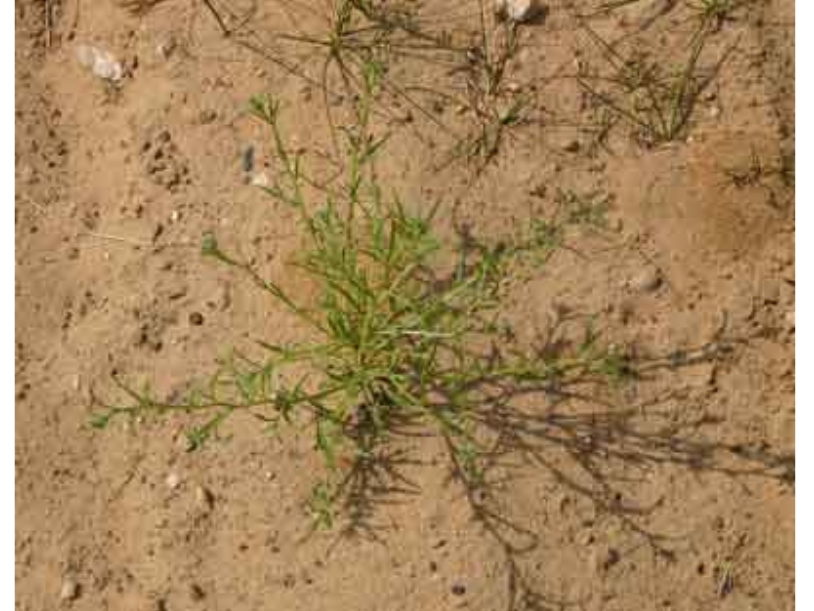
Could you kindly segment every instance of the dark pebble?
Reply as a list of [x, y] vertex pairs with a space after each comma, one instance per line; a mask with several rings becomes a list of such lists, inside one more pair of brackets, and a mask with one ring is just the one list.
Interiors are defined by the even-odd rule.
[[189, 315], [189, 321], [191, 325], [196, 326], [201, 326], [204, 322], [204, 318], [202, 314], [198, 312], [194, 312]]
[[458, 596], [463, 596], [466, 592], [466, 588], [464, 585], [460, 584], [456, 584], [452, 586], [451, 591], [453, 595]]

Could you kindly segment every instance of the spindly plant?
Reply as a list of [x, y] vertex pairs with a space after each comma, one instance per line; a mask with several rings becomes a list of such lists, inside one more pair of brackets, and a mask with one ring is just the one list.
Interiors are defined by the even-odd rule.
[[434, 209], [422, 214], [384, 191], [371, 166], [385, 139], [372, 137], [370, 102], [378, 93], [379, 75], [372, 68], [365, 73], [365, 94], [359, 102], [355, 127], [347, 131], [346, 176], [340, 187], [323, 191], [324, 201], [313, 202], [301, 157], [288, 151], [280, 125], [280, 104], [265, 96], [252, 100], [252, 113], [270, 127], [279, 167], [276, 182], [265, 190], [296, 212], [305, 243], [292, 268], [319, 289], [318, 299], [304, 303], [273, 280], [265, 279], [255, 267], [225, 252], [214, 235], [206, 237], [202, 253], [241, 273], [304, 323], [309, 332], [306, 342], [290, 344], [261, 343], [261, 358], [234, 355], [206, 382], [182, 401], [170, 402], [116, 380], [129, 401], [108, 405], [93, 417], [94, 426], [105, 427], [117, 416], [143, 416], [183, 412], [202, 419], [189, 433], [190, 448], [196, 448], [213, 437], [229, 416], [248, 412], [274, 431], [287, 425], [309, 427], [327, 472], [315, 486], [310, 506], [320, 523], [331, 525], [337, 501], [362, 497], [372, 478], [393, 476], [382, 459], [390, 442], [406, 426], [430, 427], [443, 437], [455, 463], [470, 482], [477, 482], [491, 396], [509, 386], [520, 388], [555, 384], [581, 374], [620, 375], [626, 371], [625, 359], [601, 349], [592, 333], [573, 354], [546, 356], [501, 348], [508, 335], [500, 320], [500, 295], [513, 265], [524, 260], [539, 265], [561, 239], [558, 228], [539, 220], [515, 244], [469, 244], [457, 250], [445, 248], [433, 231]]

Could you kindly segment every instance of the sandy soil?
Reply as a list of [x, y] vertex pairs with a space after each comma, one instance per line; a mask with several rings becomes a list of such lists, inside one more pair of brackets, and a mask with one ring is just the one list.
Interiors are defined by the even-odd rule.
[[[280, 342], [297, 338], [300, 330], [250, 285], [200, 256], [200, 238], [209, 230], [277, 276], [297, 243], [292, 215], [246, 182], [268, 162], [268, 132], [245, 112], [250, 96], [269, 91], [283, 101], [283, 122], [292, 141], [317, 165], [333, 154], [326, 101], [334, 124], [346, 122], [350, 99], [335, 71], [328, 74], [329, 96], [321, 92], [321, 50], [279, 37], [284, 33], [319, 35], [327, 2], [252, 2], [216, 3], [235, 32], [225, 38], [204, 1], [19, 0], [16, 4], [16, 351], [16, 582], [18, 611], [52, 609], [146, 611], [278, 609], [388, 611], [423, 609], [778, 611], [794, 609], [794, 4], [792, 0], [745, 1], [711, 34], [698, 63], [711, 75], [679, 137], [668, 143], [655, 142], [623, 116], [608, 122], [608, 109], [577, 78], [615, 95], [622, 89], [609, 79], [616, 59], [590, 33], [612, 42], [619, 57], [635, 51], [666, 67], [686, 57], [697, 20], [686, 3], [639, 0], [602, 13], [597, 2], [550, 2], [545, 17], [518, 28], [519, 48], [504, 70], [501, 94], [487, 101], [472, 96], [477, 84], [446, 55], [419, 51], [394, 61], [388, 96], [377, 112], [378, 126], [392, 134], [378, 169], [410, 202], [440, 202], [441, 231], [467, 225], [479, 236], [506, 236], [517, 222], [552, 213], [563, 193], [598, 194], [609, 202], [605, 226], [569, 228], [569, 248], [510, 289], [510, 316], [522, 341], [530, 341], [566, 315], [593, 315], [607, 340], [631, 347], [643, 360], [664, 354], [666, 364], [595, 400], [570, 402], [538, 433], [533, 455], [500, 467], [507, 479], [490, 493], [490, 518], [449, 475], [439, 439], [414, 440], [411, 450], [421, 460], [407, 471], [417, 488], [375, 508], [371, 530], [347, 537], [312, 531], [303, 506], [319, 464], [306, 431], [281, 439], [268, 439], [249, 419], [230, 422], [231, 439], [191, 453], [183, 446], [184, 417], [95, 431], [87, 425], [97, 397], [111, 394], [114, 369], [171, 394], [211, 369], [217, 357], [261, 337]], [[480, 24], [477, 0], [450, 4], [429, 0], [421, 5], [426, 30], [470, 41]], [[126, 70], [120, 84], [105, 83], [76, 60], [80, 43], [114, 52]], [[522, 119], [497, 133], [482, 130], [482, 120], [522, 95]], [[485, 153], [468, 159], [455, 147], [487, 133]], [[248, 146], [256, 150], [252, 170], [245, 167]]]

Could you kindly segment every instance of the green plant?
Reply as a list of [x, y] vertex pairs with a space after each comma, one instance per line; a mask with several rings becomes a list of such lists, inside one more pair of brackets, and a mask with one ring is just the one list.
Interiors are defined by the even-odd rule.
[[227, 419], [237, 413], [250, 413], [270, 432], [281, 433], [284, 426], [306, 426], [313, 432], [315, 448], [323, 458], [327, 473], [315, 486], [309, 506], [319, 525], [332, 526], [337, 502], [356, 502], [374, 489], [375, 478], [393, 477], [391, 441], [409, 426], [431, 427], [445, 438], [453, 459], [473, 485], [483, 479], [479, 464], [492, 393], [511, 386], [520, 389], [556, 384], [584, 375], [617, 376], [625, 369], [623, 356], [602, 349], [593, 333], [571, 354], [545, 357], [499, 346], [507, 338], [499, 317], [500, 292], [513, 264], [529, 253], [550, 253], [559, 239], [555, 228], [538, 224], [527, 238], [512, 244], [481, 245], [450, 252], [431, 230], [435, 209], [420, 214], [384, 191], [375, 174], [374, 160], [386, 138], [372, 136], [370, 101], [378, 93], [379, 76], [373, 69], [365, 73], [365, 95], [358, 105], [356, 127], [347, 131], [347, 174], [341, 188], [331, 191], [320, 205], [307, 196], [301, 157], [288, 152], [280, 125], [280, 105], [266, 96], [252, 100], [252, 113], [270, 127], [279, 164], [278, 181], [266, 191], [296, 211], [304, 237], [303, 252], [292, 267], [320, 289], [316, 303], [303, 303], [275, 281], [263, 278], [255, 267], [226, 253], [212, 234], [204, 240], [203, 254], [244, 275], [305, 324], [310, 336], [306, 342], [282, 345], [261, 341], [259, 359], [236, 353], [224, 361], [214, 375], [182, 401], [168, 402], [155, 397], [149, 388], [138, 390], [116, 379], [129, 401], [108, 405], [93, 417], [93, 425], [104, 428], [115, 416], [144, 416], [183, 412], [202, 419], [188, 434], [192, 450], [216, 436]]

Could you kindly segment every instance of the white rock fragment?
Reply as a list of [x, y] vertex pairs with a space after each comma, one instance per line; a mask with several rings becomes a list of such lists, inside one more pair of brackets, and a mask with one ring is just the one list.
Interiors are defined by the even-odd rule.
[[175, 472], [171, 472], [166, 478], [165, 482], [167, 486], [170, 490], [175, 490], [180, 485], [181, 481], [180, 476]]
[[266, 172], [260, 172], [251, 177], [251, 185], [262, 188], [266, 188], [270, 187], [271, 183], [269, 178]]
[[527, 22], [541, 15], [544, 8], [540, 0], [495, 0], [495, 14], [499, 17], [517, 23], [522, 23]]
[[122, 64], [116, 60], [111, 53], [89, 45], [79, 45], [76, 50], [77, 58], [80, 64], [92, 71], [97, 77], [114, 82], [120, 81], [124, 75], [124, 70]]

